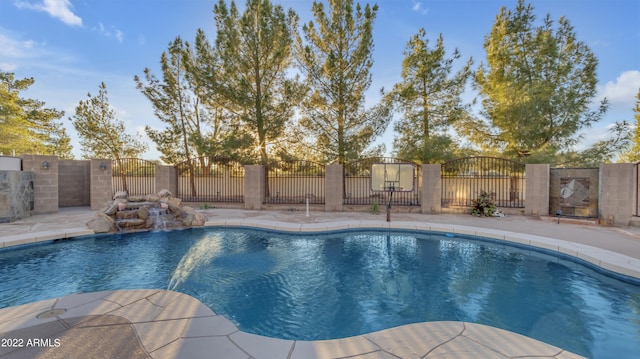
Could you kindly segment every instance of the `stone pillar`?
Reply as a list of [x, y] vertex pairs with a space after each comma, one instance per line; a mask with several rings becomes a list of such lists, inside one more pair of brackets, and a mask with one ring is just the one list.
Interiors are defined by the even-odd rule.
[[113, 197], [112, 176], [112, 161], [108, 159], [92, 159], [90, 166], [90, 204], [92, 210], [98, 210], [103, 209], [112, 198]]
[[344, 183], [344, 170], [342, 164], [333, 164], [325, 166], [325, 212], [339, 212], [343, 211]]
[[245, 165], [244, 190], [244, 209], [251, 209], [260, 210], [264, 201], [265, 193], [265, 173], [264, 166], [260, 165]]
[[160, 165], [156, 165], [155, 174], [155, 191], [158, 192], [163, 189], [167, 189], [171, 192], [173, 196], [177, 196], [177, 171], [175, 166]]
[[59, 197], [58, 192], [58, 160], [57, 156], [41, 155], [26, 155], [22, 157], [23, 171], [28, 171], [33, 172], [33, 181], [34, 205], [32, 213], [35, 214], [54, 213], [58, 212]]
[[441, 170], [441, 164], [421, 164], [422, 186], [416, 190], [422, 191], [421, 196], [421, 212], [427, 214], [442, 214], [441, 199], [442, 195]]
[[525, 195], [525, 210], [524, 214], [527, 216], [545, 216], [549, 215], [550, 182], [550, 168], [549, 164], [526, 164], [525, 175], [526, 176], [524, 193]]
[[628, 226], [631, 220], [632, 216], [635, 197], [634, 194], [634, 181], [633, 164], [629, 163], [617, 163], [613, 164], [601, 164], [600, 171], [599, 212], [600, 223], [604, 224], [622, 226]]

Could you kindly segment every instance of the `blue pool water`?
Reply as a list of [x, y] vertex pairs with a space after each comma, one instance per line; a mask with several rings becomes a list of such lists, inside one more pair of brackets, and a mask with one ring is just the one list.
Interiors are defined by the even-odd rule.
[[607, 276], [574, 262], [527, 249], [471, 238], [467, 239], [427, 233], [364, 231], [298, 236], [266, 231], [242, 229], [194, 229], [181, 231], [94, 237], [0, 251], [0, 308], [80, 292], [144, 288], [172, 289], [191, 295], [234, 322], [243, 331], [278, 338], [312, 340], [346, 337], [416, 322], [450, 320], [486, 324], [526, 335], [591, 358], [633, 357], [640, 352], [640, 286]]

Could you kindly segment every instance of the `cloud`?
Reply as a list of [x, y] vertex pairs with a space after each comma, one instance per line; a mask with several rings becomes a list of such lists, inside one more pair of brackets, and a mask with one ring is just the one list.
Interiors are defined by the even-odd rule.
[[8, 63], [0, 62], [0, 71], [11, 72], [12, 72], [17, 69], [17, 64], [13, 63]]
[[39, 56], [43, 56], [47, 52], [43, 49], [43, 45], [32, 40], [20, 40], [15, 38], [14, 35], [1, 28], [0, 29], [0, 68], [4, 71], [15, 71], [20, 66], [17, 64], [24, 64], [25, 60], [35, 58]]
[[27, 57], [28, 50], [33, 48], [34, 41], [20, 41], [13, 38], [5, 34], [0, 31], [0, 55], [4, 58], [11, 58], [15, 59]]
[[611, 104], [618, 104], [632, 107], [635, 103], [637, 94], [640, 89], [640, 71], [636, 70], [631, 70], [624, 72], [617, 77], [615, 82], [611, 81], [607, 82], [599, 91], [601, 95], [599, 98], [606, 97]]
[[112, 26], [108, 29], [101, 23], [99, 23], [98, 26], [93, 28], [93, 30], [97, 31], [101, 34], [108, 38], [115, 38], [121, 44], [124, 40], [124, 33], [120, 30]]
[[51, 16], [60, 20], [66, 24], [72, 26], [82, 26], [82, 19], [74, 14], [72, 10], [73, 6], [69, 0], [43, 0], [42, 3], [32, 3], [19, 0], [15, 2], [15, 6], [20, 9], [26, 9], [44, 12], [48, 13]]
[[418, 12], [424, 15], [425, 15], [428, 13], [429, 9], [423, 7], [422, 2], [412, 0], [413, 4], [412, 9], [413, 11]]

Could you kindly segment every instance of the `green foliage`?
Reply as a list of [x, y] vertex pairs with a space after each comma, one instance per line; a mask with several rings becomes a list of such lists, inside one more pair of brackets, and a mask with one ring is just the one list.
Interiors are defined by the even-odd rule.
[[471, 215], [479, 217], [486, 217], [493, 216], [497, 209], [491, 194], [481, 189], [477, 199], [472, 200], [471, 211]]
[[215, 209], [216, 207], [208, 203], [203, 203], [200, 208], [201, 209], [205, 210], [210, 209]]
[[220, 59], [220, 81], [209, 83], [211, 89], [220, 96], [225, 106], [238, 114], [234, 119], [237, 128], [242, 128], [252, 140], [251, 148], [256, 150], [262, 164], [268, 164], [267, 146], [278, 146], [283, 141], [284, 129], [305, 92], [297, 78], [288, 78], [287, 74], [292, 64], [292, 25], [295, 20], [295, 15], [291, 10], [286, 16], [282, 6], [274, 5], [268, 0], [248, 0], [244, 13], [240, 15], [234, 1], [227, 7], [224, 0], [220, 0], [214, 7], [217, 34], [215, 49]]
[[328, 0], [326, 11], [324, 2], [313, 1], [312, 12], [315, 20], [303, 25], [304, 40], [297, 34], [295, 45], [296, 59], [310, 89], [311, 93], [303, 103], [300, 124], [315, 141], [312, 147], [327, 161], [337, 160], [341, 163], [354, 159], [362, 155], [377, 136], [381, 135], [391, 119], [389, 107], [382, 103], [369, 109], [364, 108], [364, 94], [371, 84], [370, 70], [373, 63], [373, 24], [379, 7], [367, 5], [363, 8], [359, 3], [354, 6], [353, 0]]
[[631, 135], [629, 148], [622, 154], [621, 159], [622, 161], [631, 162], [640, 162], [640, 90], [639, 88], [636, 98], [636, 103], [634, 108], [635, 118], [635, 129], [632, 135]]
[[[626, 148], [630, 147], [633, 134], [630, 129], [629, 123], [625, 121], [617, 122], [610, 128], [610, 137], [604, 140], [598, 141], [589, 148], [578, 153], [572, 152], [567, 153], [563, 156], [558, 156], [563, 166], [568, 167], [596, 167], [602, 163], [609, 163], [613, 161], [615, 157], [623, 152]], [[573, 159], [572, 163], [569, 162]]]
[[540, 26], [536, 26], [533, 7], [519, 0], [514, 12], [502, 7], [496, 19], [491, 31], [485, 38], [484, 46], [487, 52], [487, 64], [481, 64], [475, 75], [475, 85], [481, 96], [485, 120], [463, 121], [458, 128], [461, 133], [469, 137], [473, 142], [486, 148], [492, 147], [510, 156], [528, 156], [538, 152], [555, 153], [570, 147], [578, 141], [577, 132], [598, 122], [608, 107], [605, 99], [596, 111], [589, 108], [596, 93], [597, 78], [596, 74], [597, 60], [587, 45], [577, 39], [574, 31], [568, 20], [562, 16], [556, 23], [547, 15]]
[[374, 200], [371, 205], [369, 211], [370, 213], [375, 214], [379, 214], [380, 212], [380, 210], [378, 202], [375, 200]]
[[430, 49], [425, 29], [420, 29], [405, 46], [402, 73], [402, 82], [396, 84], [391, 92], [387, 95], [387, 99], [395, 104], [403, 112], [403, 116], [395, 125], [395, 129], [398, 134], [394, 139], [394, 149], [397, 157], [410, 159], [425, 163], [443, 162], [455, 158], [458, 147], [447, 132], [458, 119], [469, 116], [467, 109], [461, 102], [460, 97], [471, 74], [472, 59], [467, 60], [466, 65], [451, 77], [453, 62], [460, 58], [459, 51], [455, 50], [450, 58], [445, 58], [445, 50], [442, 35], [439, 36], [435, 48]]
[[75, 115], [70, 118], [80, 138], [80, 142], [82, 147], [82, 153], [84, 158], [105, 158], [117, 160], [128, 157], [137, 157], [147, 150], [147, 146], [136, 137], [126, 133], [125, 127], [123, 121], [117, 119], [114, 111], [108, 101], [106, 85], [104, 83], [100, 83], [98, 95], [93, 96], [89, 93], [86, 100], [81, 100], [75, 110]]
[[133, 77], [138, 89], [150, 100], [157, 117], [168, 126], [159, 131], [147, 126], [145, 130], [161, 154], [161, 159], [166, 163], [176, 163], [192, 159], [192, 153], [197, 153], [191, 138], [201, 136], [201, 115], [206, 115], [206, 110], [201, 108], [199, 98], [195, 96], [191, 85], [188, 81], [185, 69], [184, 58], [185, 45], [181, 39], [178, 37], [170, 43], [167, 51], [162, 53], [160, 62], [162, 71], [162, 81], [153, 75], [147, 67], [144, 71], [145, 81], [137, 76]]
[[34, 78], [15, 80], [13, 73], [0, 71], [0, 152], [11, 155], [15, 150], [15, 154], [35, 153], [56, 155], [62, 158], [72, 158], [70, 140], [65, 130], [57, 120], [64, 116], [64, 112], [44, 107], [45, 103], [34, 99], [28, 99], [20, 97], [20, 92], [25, 91], [34, 83]]

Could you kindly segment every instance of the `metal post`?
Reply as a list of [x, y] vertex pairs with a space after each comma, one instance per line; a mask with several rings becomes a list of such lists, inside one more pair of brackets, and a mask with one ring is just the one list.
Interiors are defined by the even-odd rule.
[[393, 188], [392, 186], [390, 193], [389, 199], [387, 204], [386, 219], [387, 222], [390, 222], [391, 216], [391, 204], [393, 193]]

